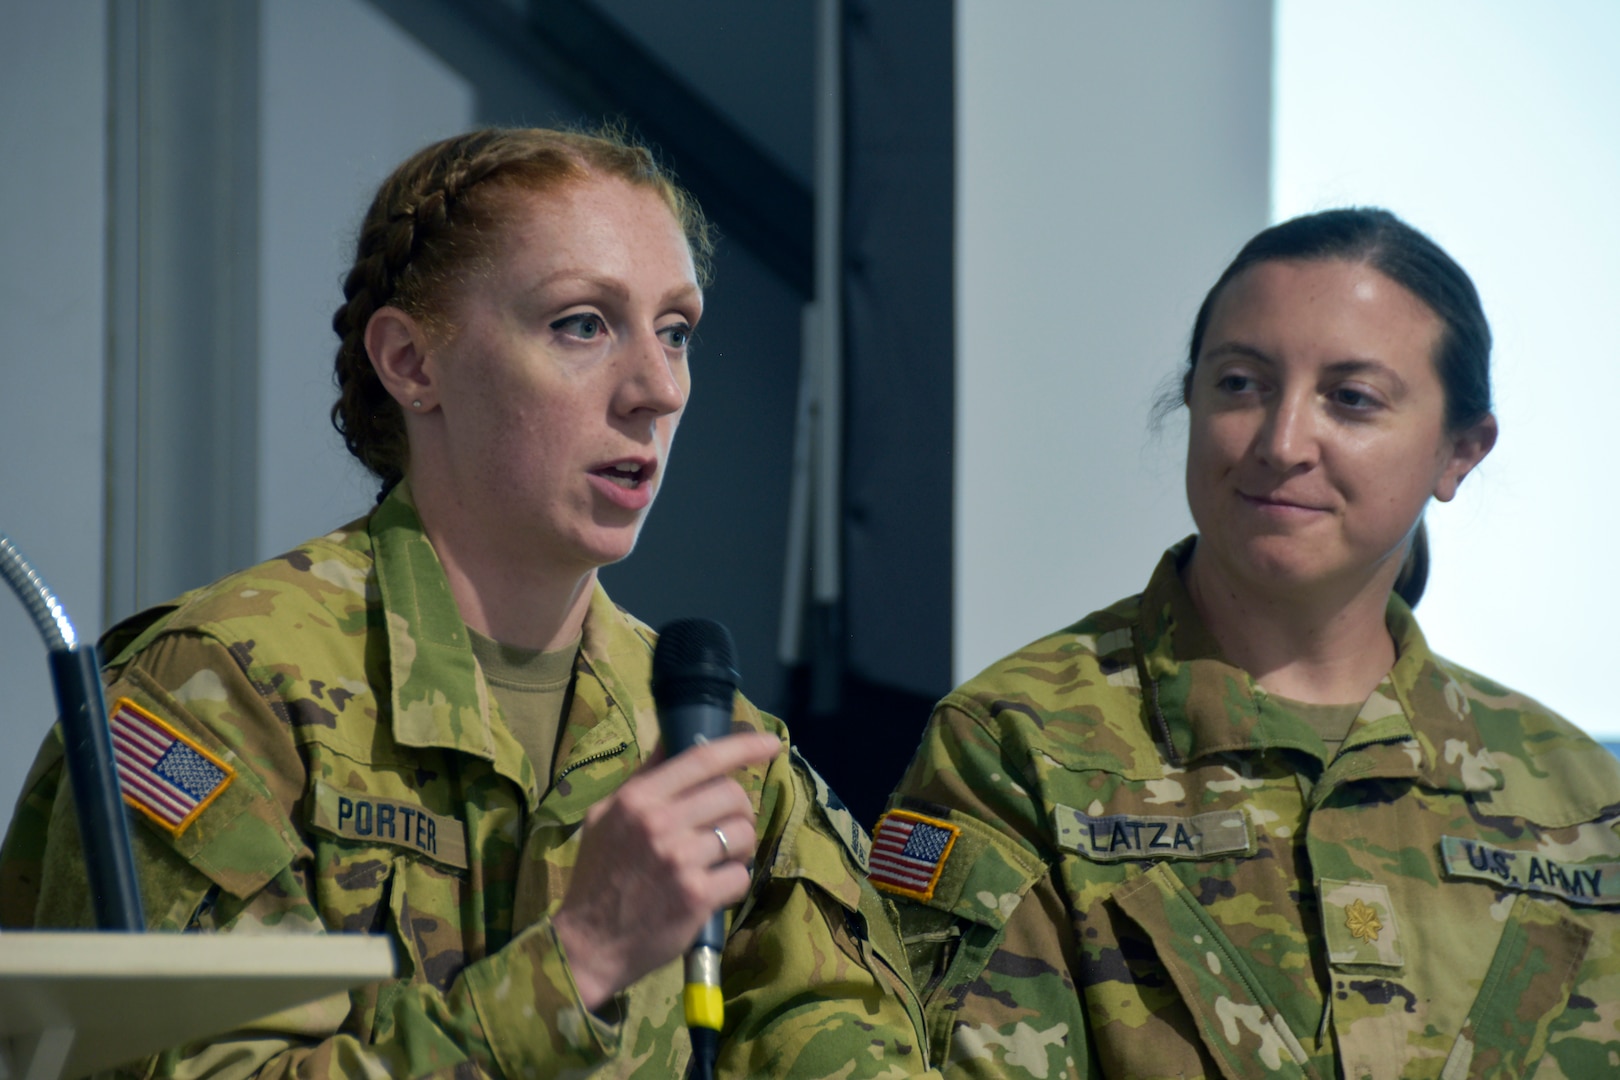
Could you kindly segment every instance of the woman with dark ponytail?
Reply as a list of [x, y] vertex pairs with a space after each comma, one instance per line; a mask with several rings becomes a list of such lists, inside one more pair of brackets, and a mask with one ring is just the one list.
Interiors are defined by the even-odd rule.
[[1168, 550], [1145, 591], [1012, 654], [943, 699], [873, 841], [876, 853], [931, 838], [924, 866], [873, 861], [873, 880], [897, 898], [935, 1054], [951, 1076], [1580, 1077], [1620, 1074], [1620, 763], [1557, 714], [1431, 652], [1413, 615], [1429, 571], [1423, 516], [1432, 501], [1448, 502], [1497, 439], [1489, 388], [1490, 332], [1469, 276], [1427, 237], [1381, 209], [1343, 209], [1297, 217], [1253, 237], [1211, 289], [1195, 319], [1180, 396], [1190, 417], [1186, 487], [1198, 533]]

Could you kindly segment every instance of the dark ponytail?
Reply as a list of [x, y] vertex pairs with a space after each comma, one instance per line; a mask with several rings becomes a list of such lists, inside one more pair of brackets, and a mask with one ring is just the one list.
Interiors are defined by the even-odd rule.
[[1430, 556], [1425, 522], [1420, 520], [1414, 532], [1406, 558], [1403, 562], [1392, 589], [1410, 607], [1415, 608], [1424, 593], [1430, 568]]

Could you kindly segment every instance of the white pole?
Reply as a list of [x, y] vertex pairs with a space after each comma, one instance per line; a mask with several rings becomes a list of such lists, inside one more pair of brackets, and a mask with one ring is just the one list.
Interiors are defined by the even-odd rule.
[[778, 658], [784, 666], [793, 667], [800, 662], [812, 519], [812, 453], [814, 448], [815, 400], [818, 384], [819, 324], [816, 306], [812, 301], [801, 308], [801, 367], [795, 421], [787, 540], [779, 631]]

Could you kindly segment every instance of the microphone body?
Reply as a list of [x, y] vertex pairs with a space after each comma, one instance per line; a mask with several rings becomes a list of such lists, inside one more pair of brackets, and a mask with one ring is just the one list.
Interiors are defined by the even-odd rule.
[[[737, 682], [732, 637], [723, 625], [709, 620], [683, 619], [664, 626], [654, 653], [652, 688], [666, 752], [670, 757], [729, 733]], [[725, 920], [723, 911], [716, 911], [701, 928], [685, 960], [684, 1012], [693, 1047], [692, 1076], [712, 1077], [724, 1015], [720, 978], [720, 958], [724, 943]]]

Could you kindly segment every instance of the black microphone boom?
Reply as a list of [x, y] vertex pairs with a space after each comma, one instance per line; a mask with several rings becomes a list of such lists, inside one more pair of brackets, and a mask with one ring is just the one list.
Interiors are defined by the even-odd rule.
[[[735, 668], [733, 639], [726, 628], [715, 621], [683, 618], [663, 627], [653, 658], [652, 688], [667, 755], [673, 756], [702, 743], [722, 737], [730, 731], [734, 696], [739, 678]], [[718, 1035], [723, 1025], [723, 996], [720, 989], [719, 962], [725, 935], [724, 912], [715, 912], [702, 928], [686, 956], [685, 1017], [693, 1045], [692, 1077], [711, 1078], [718, 1049]]]
[[94, 644], [78, 642], [75, 630], [54, 593], [8, 535], [0, 531], [0, 575], [24, 604], [45, 642], [59, 710], [59, 719], [97, 925], [99, 930], [140, 932], [145, 929], [139, 886], [100, 677], [98, 656]]

